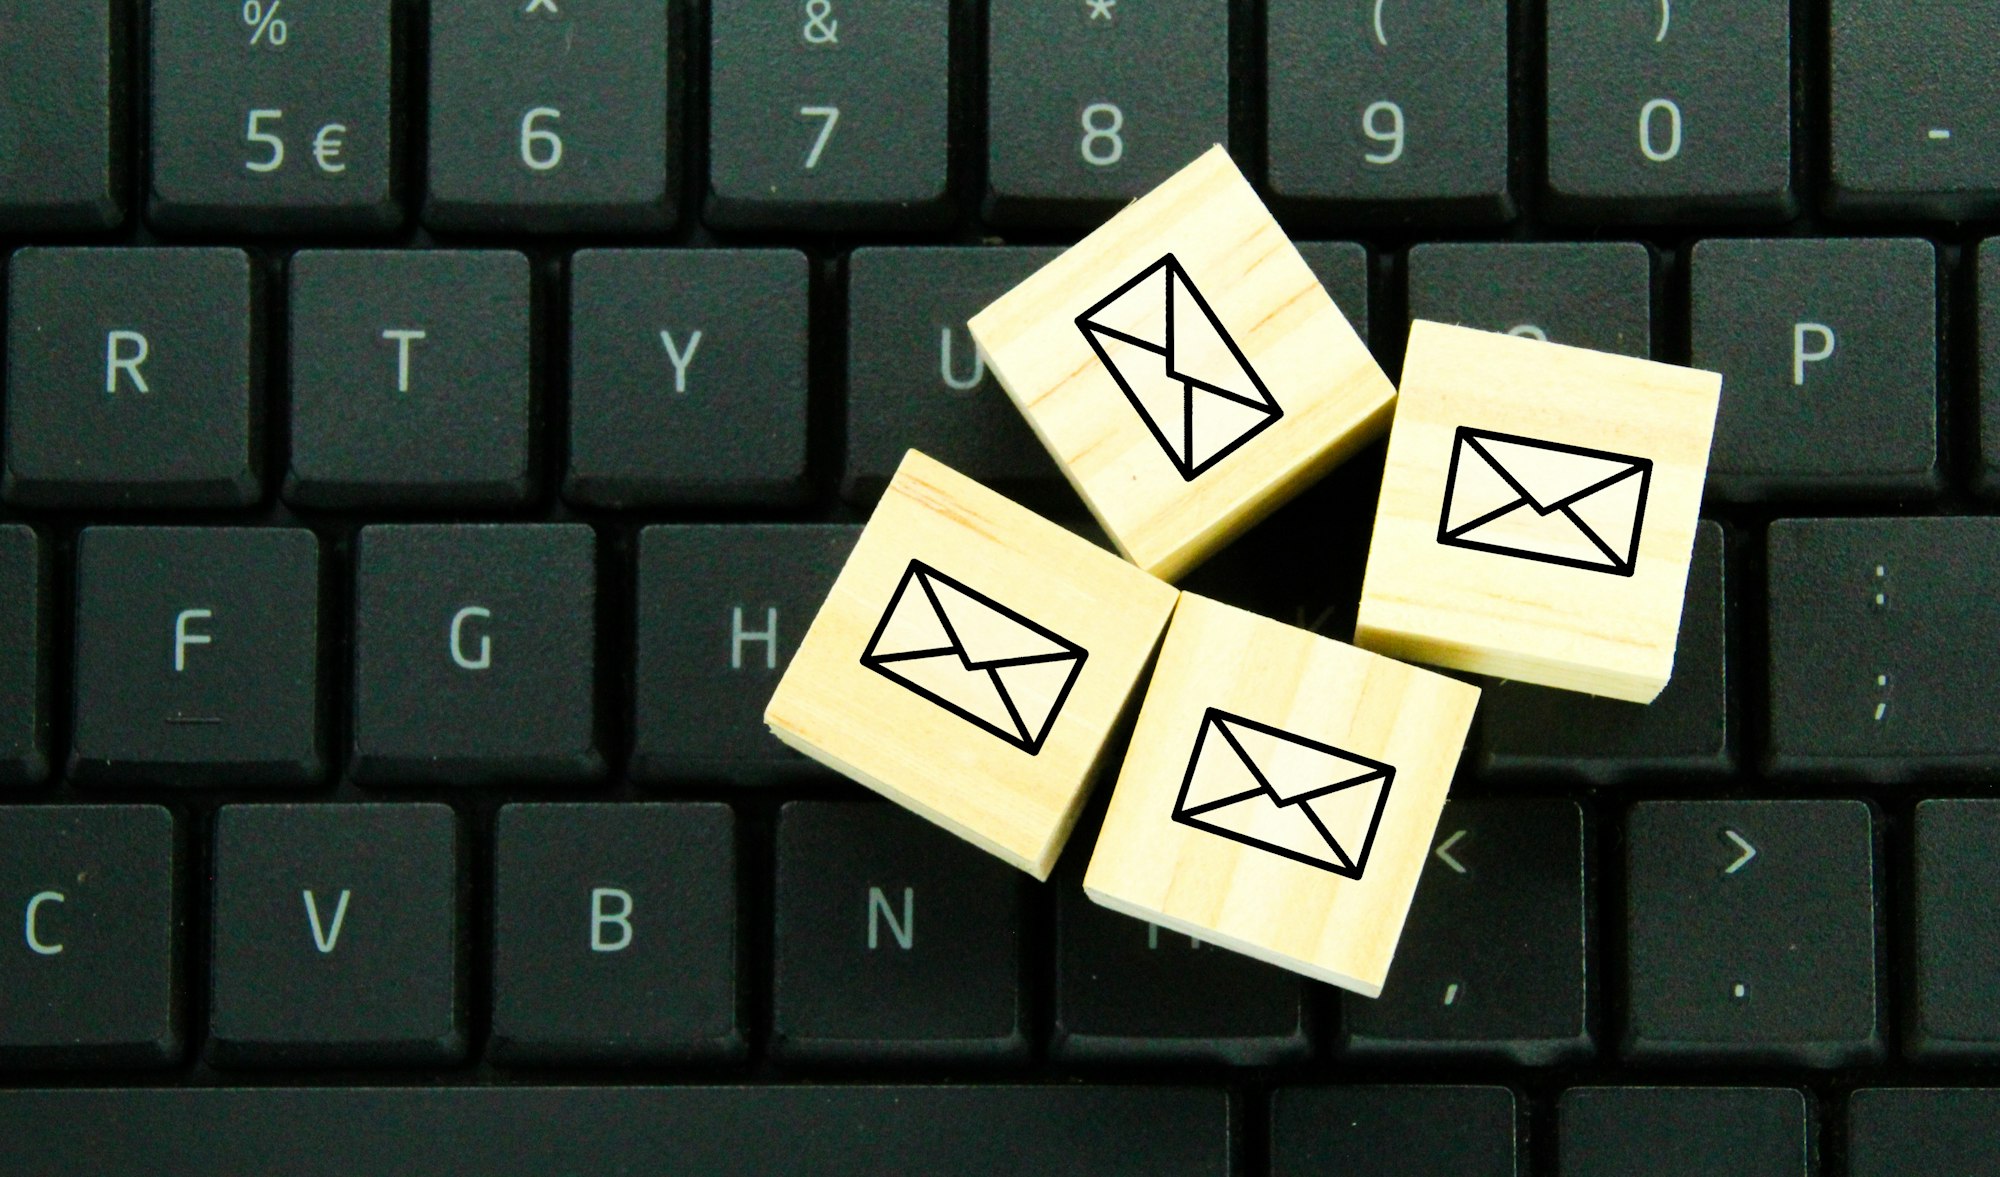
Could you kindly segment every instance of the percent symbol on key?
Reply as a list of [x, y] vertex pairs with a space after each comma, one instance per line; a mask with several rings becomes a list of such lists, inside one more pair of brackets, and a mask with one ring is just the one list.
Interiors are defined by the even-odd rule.
[[271, 0], [267, 8], [260, 0], [246, 0], [241, 11], [243, 23], [251, 27], [252, 31], [249, 43], [254, 46], [262, 42], [275, 49], [284, 46], [288, 37], [288, 22], [278, 16], [283, 0]]

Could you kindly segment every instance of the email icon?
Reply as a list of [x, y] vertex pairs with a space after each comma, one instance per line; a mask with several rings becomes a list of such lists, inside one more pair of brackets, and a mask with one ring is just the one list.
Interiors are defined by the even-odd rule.
[[1088, 655], [1085, 649], [914, 558], [909, 564], [860, 660], [861, 664], [1032, 755], [1039, 753]]
[[1284, 413], [1175, 256], [1169, 252], [1077, 317], [1076, 325], [1185, 481], [1191, 481], [1277, 422]]
[[1352, 879], [1361, 879], [1397, 770], [1386, 763], [1209, 706], [1205, 712], [1172, 815], [1174, 821]]
[[1455, 433], [1437, 542], [1447, 545], [1623, 576], [1633, 576], [1653, 464], [1651, 459], [1460, 426]]

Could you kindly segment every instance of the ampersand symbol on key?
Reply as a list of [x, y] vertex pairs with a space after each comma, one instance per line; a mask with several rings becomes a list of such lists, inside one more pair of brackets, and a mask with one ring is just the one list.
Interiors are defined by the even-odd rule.
[[801, 33], [806, 41], [813, 44], [837, 44], [838, 19], [828, 19], [833, 10], [832, 0], [806, 0], [804, 7], [806, 23]]

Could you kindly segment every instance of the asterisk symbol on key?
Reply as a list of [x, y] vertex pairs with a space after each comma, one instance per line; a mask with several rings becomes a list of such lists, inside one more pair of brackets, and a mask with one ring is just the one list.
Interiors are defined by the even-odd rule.
[[1116, 18], [1113, 10], [1119, 0], [1086, 0], [1090, 10], [1087, 19], [1094, 21], [1100, 19], [1110, 22]]

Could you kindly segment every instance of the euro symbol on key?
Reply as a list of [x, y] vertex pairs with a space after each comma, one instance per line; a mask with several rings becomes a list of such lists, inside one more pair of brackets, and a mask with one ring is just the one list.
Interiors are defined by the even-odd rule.
[[833, 7], [831, 0], [806, 0], [804, 8], [806, 23], [801, 33], [807, 42], [817, 44], [837, 45], [838, 19], [827, 19], [832, 15]]
[[325, 172], [335, 175], [344, 172], [348, 166], [338, 160], [343, 151], [343, 136], [347, 130], [347, 125], [335, 122], [324, 125], [319, 130], [313, 142], [313, 153], [318, 166]]

